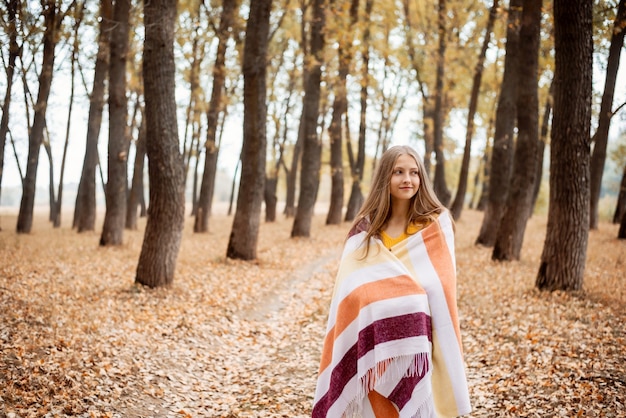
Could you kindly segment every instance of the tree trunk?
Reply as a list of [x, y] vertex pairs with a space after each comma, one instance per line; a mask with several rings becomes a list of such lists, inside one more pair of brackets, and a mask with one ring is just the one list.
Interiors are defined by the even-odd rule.
[[46, 128], [45, 130], [44, 137], [42, 144], [48, 158], [48, 175], [49, 183], [48, 181], [49, 204], [49, 221], [53, 223], [56, 201], [54, 186], [54, 164], [50, 142], [49, 135]]
[[342, 123], [343, 115], [340, 109], [343, 105], [338, 97], [341, 94], [342, 86], [337, 89], [335, 100], [333, 104], [333, 113], [331, 125], [329, 129], [330, 143], [331, 192], [330, 204], [326, 220], [326, 225], [337, 225], [341, 223], [343, 212], [344, 188], [343, 163], [343, 152]]
[[[209, 220], [211, 213], [212, 202], [214, 194], [215, 182], [219, 149], [216, 142], [206, 141], [205, 148], [205, 155], [204, 166], [200, 189], [200, 194], [198, 200], [197, 209], [194, 221], [194, 232], [199, 233], [204, 233], [209, 231]], [[210, 133], [207, 130], [207, 135]]]
[[294, 146], [291, 166], [286, 177], [286, 199], [284, 213], [287, 218], [295, 216], [296, 211], [295, 207], [296, 187], [298, 170], [304, 141], [301, 132], [304, 127], [304, 123], [301, 123], [299, 129], [298, 137]]
[[[305, 124], [303, 121], [305, 117], [305, 110], [303, 105], [296, 142], [294, 145], [291, 166], [286, 177], [286, 199], [284, 213], [287, 218], [294, 217], [296, 213], [295, 201], [296, 199], [296, 187], [298, 176], [298, 168], [301, 161], [301, 156], [305, 141]], [[302, 56], [308, 57], [310, 47], [306, 31], [307, 25], [308, 8], [311, 2], [301, 2], [301, 14], [300, 35], [300, 47]], [[302, 69], [302, 74], [303, 86], [308, 86], [309, 68], [305, 65]]]
[[418, 59], [412, 36], [415, 30], [412, 26], [410, 4], [409, 0], [402, 0], [404, 15], [406, 23], [407, 45], [408, 54], [414, 71], [416, 75], [416, 79], [422, 97], [423, 129], [425, 152], [423, 158], [424, 168], [429, 178], [433, 178], [432, 171], [431, 157], [434, 151], [434, 137], [433, 133], [434, 117], [434, 105], [427, 94], [424, 87], [424, 83], [421, 77], [421, 71], [419, 62], [423, 60]]
[[624, 211], [621, 218], [620, 226], [618, 232], [618, 239], [626, 239], [626, 211]]
[[17, 58], [20, 53], [20, 48], [17, 42], [17, 37], [16, 18], [20, 0], [10, 0], [6, 2], [8, 18], [7, 25], [7, 30], [9, 37], [9, 51], [8, 64], [6, 67], [6, 89], [2, 109], [2, 117], [0, 123], [0, 196], [1, 194], [6, 140], [8, 132], [9, 113], [14, 72]]
[[[356, 162], [351, 158], [351, 171], [352, 185], [345, 216], [345, 221], [351, 221], [355, 218], [363, 203], [364, 199], [361, 186], [363, 180], [365, 163], [365, 148], [366, 142], [367, 120], [368, 90], [370, 86], [369, 75], [370, 40], [371, 36], [369, 25], [366, 24], [362, 38], [362, 65], [360, 99], [360, 115], [357, 154]], [[366, 0], [364, 21], [369, 22], [373, 5], [373, 0]], [[348, 146], [351, 150], [351, 145], [349, 142]]]
[[276, 177], [266, 177], [265, 182], [264, 196], [265, 208], [265, 222], [275, 222], [276, 218], [277, 197], [276, 190], [277, 190], [278, 178]]
[[213, 198], [219, 148], [216, 139], [216, 135], [220, 112], [222, 111], [222, 99], [224, 88], [226, 72], [225, 63], [225, 57], [230, 30], [232, 26], [237, 4], [235, 0], [224, 0], [223, 7], [219, 28], [217, 32], [218, 42], [217, 52], [213, 70], [213, 82], [211, 98], [207, 112], [207, 130], [205, 148], [205, 161], [194, 225], [194, 232], [208, 232], [211, 203]]
[[33, 122], [29, 136], [29, 146], [26, 173], [23, 184], [23, 191], [17, 223], [17, 233], [30, 233], [32, 228], [36, 182], [39, 154], [44, 134], [47, 105], [53, 76], [55, 55], [55, 50], [57, 39], [56, 33], [58, 29], [56, 2], [53, 0], [42, 2], [45, 24], [43, 56], [41, 70], [39, 77], [39, 87]]
[[550, 125], [552, 113], [552, 100], [553, 91], [551, 82], [549, 93], [544, 109], [538, 144], [536, 167], [536, 172], [534, 189], [531, 207], [531, 217], [535, 208], [541, 187], [542, 183], [545, 148], [547, 141]]
[[100, 241], [100, 246], [117, 245], [122, 244], [126, 215], [128, 143], [128, 139], [126, 135], [128, 113], [126, 91], [126, 68], [129, 34], [130, 0], [115, 0], [110, 55], [109, 80], [109, 97], [108, 101], [109, 115], [108, 168], [106, 191], [106, 209], [104, 223]]
[[519, 56], [519, 38], [520, 18], [523, 0], [511, 0], [509, 8], [507, 23], [507, 35], [505, 65], [503, 77], [496, 115], [496, 125], [492, 150], [489, 183], [489, 195], [480, 231], [476, 244], [491, 247], [495, 244], [496, 237], [507, 199], [512, 169], [514, 128], [516, 120], [517, 80], [517, 71]]
[[613, 223], [616, 224], [620, 223], [622, 216], [626, 211], [626, 164], [624, 168], [620, 185], [620, 189], [618, 193], [618, 197], [615, 210], [613, 219]]
[[233, 210], [235, 193], [236, 192], [237, 178], [238, 172], [240, 168], [241, 164], [241, 155], [240, 153], [240, 157], [237, 162], [233, 176], [231, 184], [231, 189], [229, 201], [229, 205], [227, 213], [228, 216], [231, 216]]
[[542, 0], [524, 0], [520, 33], [520, 54], [526, 58], [520, 61], [518, 80], [518, 92], [517, 107], [518, 135], [515, 150], [512, 178], [506, 207], [500, 225], [492, 253], [492, 259], [499, 261], [519, 260], [526, 226], [531, 213], [536, 171], [537, 151], [539, 139], [538, 107], [538, 61], [540, 37]]
[[581, 290], [583, 281], [589, 230], [589, 167], [590, 153], [589, 149], [591, 108], [593, 51], [592, 32], [593, 3], [585, 1], [554, 0], [555, 62], [554, 112], [551, 138], [550, 191], [547, 232], [536, 282], [538, 289], [555, 290]]
[[435, 113], [434, 104], [429, 101], [425, 100], [423, 107], [423, 118], [424, 140], [425, 153], [424, 154], [424, 168], [429, 178], [434, 178], [434, 175], [432, 165], [432, 157], [434, 153], [434, 115]]
[[621, 52], [624, 42], [624, 37], [626, 33], [626, 4], [625, 0], [620, 0], [613, 28], [607, 64], [604, 91], [602, 98], [597, 129], [593, 137], [594, 146], [591, 158], [590, 175], [590, 229], [598, 229], [598, 204], [600, 199], [602, 178], [606, 157], [606, 152], [611, 119], [613, 115], [612, 108], [614, 95], [617, 79]]
[[125, 228], [132, 230], [137, 230], [137, 226], [138, 208], [143, 197], [143, 186], [144, 168], [146, 153], [147, 129], [145, 121], [145, 114], [144, 114], [135, 147], [135, 156], [132, 183], [128, 198]]
[[474, 117], [476, 113], [486, 54], [489, 44], [498, 8], [498, 0], [493, 0], [493, 4], [490, 11], [482, 47], [475, 69], [468, 111], [464, 152], [456, 195], [451, 208], [451, 214], [456, 221], [460, 218], [464, 204], [469, 174], [469, 169], [471, 153], [471, 146], [474, 130]]
[[266, 97], [266, 66], [271, 0], [252, 0], [250, 4], [250, 14], [247, 24], [244, 51], [243, 65], [244, 87], [244, 110], [243, 145], [241, 159], [242, 168], [236, 209], [226, 254], [227, 258], [249, 260], [256, 259], [260, 220], [260, 214], [263, 200], [266, 160], [266, 118], [267, 114]]
[[78, 33], [82, 20], [84, 9], [84, 4], [80, 4], [76, 12], [74, 28], [74, 35], [71, 62], [71, 80], [68, 115], [66, 126], [65, 138], [59, 178], [59, 183], [57, 191], [57, 197], [54, 210], [53, 226], [57, 228], [61, 226], [63, 190], [65, 170], [67, 157], [67, 152], [70, 138], [71, 126], [71, 120], [74, 101], [75, 89], [75, 76], [76, 64], [80, 50], [79, 33]]
[[344, 115], [347, 111], [347, 78], [352, 60], [351, 45], [352, 28], [358, 17], [358, 0], [351, 0], [350, 21], [346, 31], [339, 29], [338, 34], [340, 41], [337, 48], [337, 52], [339, 63], [338, 76], [333, 105], [332, 121], [329, 129], [330, 145], [331, 189], [330, 205], [326, 220], [326, 225], [336, 225], [341, 223], [343, 214], [344, 188], [343, 155], [343, 123]]
[[312, 219], [319, 185], [321, 164], [321, 141], [317, 134], [320, 98], [321, 68], [323, 61], [325, 14], [324, 0], [313, 0], [313, 17], [311, 28], [310, 52], [307, 58], [309, 71], [306, 82], [303, 103], [303, 117], [301, 121], [304, 125], [303, 129], [304, 139], [300, 179], [300, 193], [295, 217], [290, 237], [309, 237]]
[[110, 57], [110, 35], [112, 23], [111, 21], [113, 9], [111, 0], [101, 0], [100, 13], [100, 31], [98, 39], [98, 50], [95, 64], [93, 85], [90, 97], [90, 105], [88, 117], [85, 156], [75, 204], [73, 226], [78, 232], [91, 231], [95, 230], [96, 208], [96, 168], [99, 164], [98, 149], [98, 142], [104, 106], [105, 82], [107, 77]]
[[152, 0], [144, 5], [145, 36], [144, 47], [143, 70], [147, 135], [146, 147], [148, 158], [150, 188], [149, 213], [135, 279], [136, 283], [153, 287], [170, 285], [173, 281], [176, 263], [181, 241], [184, 221], [185, 202], [184, 191], [184, 161], [179, 149], [175, 94], [175, 79], [176, 71], [174, 55], [174, 32], [177, 14], [175, 0]]
[[444, 111], [443, 106], [444, 84], [446, 41], [447, 34], [445, 25], [446, 19], [446, 0], [438, 0], [438, 39], [439, 39], [436, 69], [435, 103], [434, 118], [434, 150], [436, 161], [435, 172], [433, 184], [435, 193], [445, 207], [450, 203], [451, 195], [446, 183], [445, 174], [445, 162], [443, 138]]
[[482, 184], [481, 191], [480, 195], [476, 204], [476, 210], [481, 211], [485, 211], [487, 204], [487, 200], [489, 192], [490, 164], [491, 166], [490, 155], [492, 151], [492, 147], [488, 145], [485, 150], [482, 160]]

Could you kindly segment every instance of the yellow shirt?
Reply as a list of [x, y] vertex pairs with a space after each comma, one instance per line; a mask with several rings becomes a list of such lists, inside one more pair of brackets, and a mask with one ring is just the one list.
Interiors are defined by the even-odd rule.
[[422, 229], [426, 227], [430, 222], [417, 222], [415, 223], [409, 224], [407, 228], [403, 233], [396, 237], [391, 237], [383, 231], [380, 232], [380, 237], [385, 247], [389, 249], [400, 242], [412, 235], [418, 232]]

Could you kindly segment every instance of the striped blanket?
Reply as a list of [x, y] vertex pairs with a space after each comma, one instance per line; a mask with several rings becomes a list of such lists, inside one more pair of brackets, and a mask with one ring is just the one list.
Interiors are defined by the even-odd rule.
[[399, 410], [399, 417], [459, 416], [471, 412], [464, 366], [456, 300], [456, 275], [453, 227], [449, 212], [444, 212], [433, 223], [387, 250], [378, 238], [372, 238], [368, 256], [364, 258], [364, 238], [367, 225], [357, 225], [346, 242], [338, 271], [330, 309], [313, 409], [312, 418], [375, 417], [367, 394], [374, 390], [392, 401]]

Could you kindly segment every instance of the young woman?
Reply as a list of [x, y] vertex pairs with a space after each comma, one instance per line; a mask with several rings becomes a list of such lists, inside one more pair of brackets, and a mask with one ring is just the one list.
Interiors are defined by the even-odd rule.
[[410, 146], [396, 146], [387, 150], [381, 157], [370, 192], [348, 235], [337, 276], [330, 308], [312, 416], [337, 418], [346, 417], [452, 417], [469, 413], [471, 409], [462, 355], [462, 348], [456, 301], [456, 272], [454, 248], [454, 225], [448, 212], [435, 195], [420, 158]]

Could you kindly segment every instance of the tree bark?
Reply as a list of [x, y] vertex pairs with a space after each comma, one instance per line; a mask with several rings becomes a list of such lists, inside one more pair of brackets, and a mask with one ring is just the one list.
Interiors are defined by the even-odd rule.
[[68, 113], [63, 153], [62, 158], [57, 192], [57, 196], [54, 208], [53, 220], [53, 226], [58, 229], [61, 225], [62, 207], [65, 171], [71, 128], [71, 120], [73, 108], [75, 91], [75, 79], [76, 65], [80, 51], [79, 30], [84, 12], [84, 4], [79, 4], [75, 13], [74, 35], [71, 62], [71, 82]]
[[600, 199], [602, 179], [606, 157], [606, 152], [611, 119], [613, 115], [612, 108], [615, 89], [616, 85], [621, 53], [624, 42], [624, 37], [626, 33], [626, 4], [625, 0], [620, 0], [613, 28], [607, 64], [604, 91], [601, 103], [597, 129], [592, 139], [594, 144], [591, 158], [590, 173], [590, 229], [598, 229], [598, 204]]
[[266, 99], [266, 66], [271, 0], [252, 0], [250, 4], [250, 15], [247, 23], [243, 63], [244, 87], [244, 110], [243, 145], [241, 159], [242, 168], [236, 209], [226, 255], [230, 259], [252, 260], [256, 259], [261, 209], [263, 200], [266, 160], [266, 118], [267, 114]]
[[99, 164], [98, 149], [98, 143], [104, 106], [105, 82], [107, 77], [110, 58], [110, 37], [113, 8], [111, 0], [101, 0], [100, 11], [100, 32], [98, 36], [98, 50], [95, 64], [93, 85], [90, 97], [90, 104], [88, 116], [85, 154], [81, 176], [79, 183], [74, 212], [73, 226], [78, 232], [91, 231], [95, 230], [96, 208], [96, 168]]
[[175, 77], [176, 71], [174, 55], [174, 32], [176, 20], [176, 0], [152, 0], [144, 5], [145, 36], [144, 47], [143, 72], [145, 97], [145, 113], [147, 128], [147, 140], [146, 147], [149, 164], [149, 213], [135, 279], [137, 283], [151, 287], [166, 286], [173, 282], [177, 257], [179, 252], [183, 229], [185, 205], [184, 196], [184, 160], [179, 148], [175, 95]]
[[39, 87], [33, 122], [29, 136], [28, 162], [26, 168], [26, 173], [23, 184], [23, 192], [17, 222], [16, 233], [30, 233], [32, 228], [37, 171], [39, 159], [39, 154], [44, 134], [47, 105], [53, 76], [58, 24], [56, 4], [54, 0], [48, 0], [42, 2], [45, 25], [43, 55], [41, 71], [39, 77]]
[[220, 24], [217, 32], [218, 42], [217, 52], [213, 70], [213, 83], [211, 97], [207, 114], [207, 128], [205, 148], [205, 161], [194, 225], [194, 232], [208, 232], [212, 198], [213, 199], [219, 149], [216, 137], [219, 115], [223, 108], [222, 101], [226, 74], [225, 59], [227, 44], [237, 5], [235, 0], [224, 0]]
[[265, 208], [265, 222], [275, 222], [276, 218], [277, 197], [276, 190], [277, 190], [278, 178], [274, 176], [275, 177], [266, 177], [265, 182], [264, 196]]
[[432, 169], [431, 158], [434, 151], [434, 137], [433, 133], [434, 117], [434, 105], [426, 91], [425, 85], [421, 77], [421, 70], [417, 56], [416, 49], [412, 38], [414, 31], [411, 18], [412, 14], [409, 0], [402, 1], [406, 27], [405, 31], [406, 33], [408, 54], [414, 71], [416, 75], [416, 79], [422, 98], [423, 129], [425, 152], [423, 158], [425, 171], [429, 178], [433, 178]]
[[520, 33], [520, 53], [525, 59], [520, 61], [518, 80], [517, 119], [518, 131], [513, 166], [513, 172], [506, 206], [493, 249], [492, 259], [499, 261], [519, 260], [526, 226], [528, 220], [531, 214], [536, 172], [537, 151], [539, 139], [538, 107], [538, 63], [540, 35], [542, 0], [524, 0]]
[[593, 47], [592, 36], [593, 3], [586, 1], [554, 0], [555, 51], [555, 82], [554, 110], [551, 140], [551, 164], [549, 209], [546, 236], [536, 283], [538, 289], [555, 290], [580, 290], [583, 285], [584, 272], [589, 230], [589, 168], [590, 152], [589, 148], [591, 108]]
[[126, 91], [126, 68], [129, 34], [130, 0], [115, 0], [110, 55], [109, 80], [109, 97], [108, 101], [109, 115], [109, 132], [107, 168], [106, 201], [106, 209], [104, 223], [100, 241], [100, 246], [118, 245], [122, 244], [126, 215], [127, 181], [128, 141], [126, 134], [128, 113]]
[[553, 91], [551, 82], [548, 98], [546, 100], [540, 131], [537, 154], [537, 159], [535, 167], [536, 172], [534, 189], [531, 207], [531, 217], [536, 205], [542, 183], [545, 149], [548, 139], [548, 132], [549, 132], [552, 114]]
[[286, 199], [284, 213], [287, 218], [294, 217], [296, 212], [295, 204], [296, 192], [296, 188], [298, 169], [301, 157], [304, 139], [300, 131], [304, 128], [304, 124], [301, 122], [299, 129], [298, 137], [293, 148], [293, 154], [290, 168], [286, 176]]
[[495, 244], [496, 237], [507, 199], [512, 169], [514, 128], [516, 120], [517, 81], [517, 70], [519, 58], [519, 31], [520, 25], [519, 21], [522, 8], [523, 0], [511, 0], [507, 22], [507, 37], [504, 73], [496, 113], [496, 125], [492, 150], [489, 183], [489, 195], [480, 231], [476, 244], [491, 247]]
[[347, 109], [347, 79], [352, 59], [352, 54], [350, 50], [351, 42], [352, 27], [356, 21], [359, 0], [352, 0], [351, 5], [350, 22], [347, 30], [336, 34], [340, 40], [337, 48], [337, 52], [339, 63], [337, 83], [335, 90], [335, 96], [332, 109], [332, 121], [329, 129], [330, 143], [331, 192], [330, 205], [326, 220], [326, 225], [336, 225], [341, 223], [343, 212], [344, 190], [343, 155], [343, 119]]
[[[298, 168], [300, 164], [305, 140], [305, 124], [303, 120], [305, 117], [305, 110], [303, 105], [297, 138], [293, 148], [293, 152], [291, 164], [286, 177], [286, 199], [284, 213], [287, 218], [294, 217], [296, 213], [296, 188], [298, 176]], [[301, 2], [301, 16], [302, 16], [300, 28], [300, 47], [302, 56], [307, 57], [309, 53], [309, 44], [306, 30], [307, 24], [308, 8], [311, 2]], [[303, 85], [306, 86], [308, 82], [309, 72], [310, 70], [306, 64], [302, 69], [302, 75]]]
[[467, 186], [471, 153], [471, 146], [474, 130], [474, 118], [477, 108], [478, 100], [484, 67], [484, 63], [499, 5], [499, 0], [494, 0], [489, 13], [489, 16], [481, 50], [475, 69], [468, 110], [468, 114], [464, 152], [456, 195], [451, 208], [451, 214], [456, 221], [460, 218], [464, 204], [467, 191]]
[[626, 166], [625, 164], [623, 171], [622, 177], [620, 185], [620, 189], [618, 193], [618, 197], [614, 214], [613, 219], [613, 223], [617, 224], [621, 222], [622, 216], [626, 211]]
[[[360, 114], [357, 156], [356, 161], [351, 160], [351, 174], [352, 184], [345, 215], [345, 220], [350, 221], [354, 220], [363, 203], [364, 199], [361, 187], [364, 175], [367, 122], [368, 89], [370, 85], [369, 63], [370, 51], [370, 43], [371, 33], [369, 25], [365, 25], [362, 38], [362, 65], [360, 99]], [[365, 14], [364, 21], [369, 22], [373, 5], [373, 0], [367, 0], [365, 7]], [[351, 150], [351, 145], [349, 142], [348, 146]]]
[[137, 141], [135, 147], [135, 156], [132, 183], [130, 191], [128, 195], [128, 200], [125, 227], [131, 230], [137, 230], [138, 207], [139, 207], [143, 198], [143, 185], [144, 169], [146, 153], [147, 129], [144, 115], [140, 127]]
[[488, 193], [489, 195], [490, 162], [491, 146], [487, 144], [484, 154], [482, 158], [482, 163], [481, 167], [482, 171], [482, 185], [480, 195], [476, 204], [476, 210], [481, 211], [485, 211], [487, 203]]
[[309, 69], [303, 100], [303, 117], [301, 121], [304, 125], [303, 130], [304, 138], [300, 180], [300, 193], [291, 233], [291, 237], [309, 237], [312, 219], [319, 185], [321, 164], [321, 141], [317, 134], [320, 98], [321, 69], [323, 61], [325, 16], [324, 0], [314, 0], [313, 3], [311, 31], [310, 52], [306, 64]]
[[16, 26], [17, 12], [20, 5], [20, 0], [10, 0], [6, 2], [7, 4], [7, 12], [8, 16], [7, 23], [7, 30], [9, 38], [9, 49], [8, 64], [6, 67], [6, 89], [2, 109], [2, 115], [0, 123], [0, 196], [1, 194], [6, 140], [8, 132], [9, 116], [9, 112], [11, 101], [11, 96], [14, 72], [17, 58], [20, 54], [20, 48], [17, 42], [17, 28]]
[[433, 146], [436, 160], [435, 173], [433, 182], [434, 190], [443, 205], [446, 206], [450, 203], [451, 195], [446, 183], [445, 174], [445, 158], [443, 150], [444, 146], [443, 141], [444, 107], [443, 103], [446, 43], [446, 38], [447, 34], [445, 25], [446, 19], [446, 0], [438, 0], [438, 52], [436, 66], [435, 105], [433, 130], [434, 140]]
[[626, 211], [624, 211], [621, 218], [620, 226], [618, 232], [618, 239], [626, 239]]

